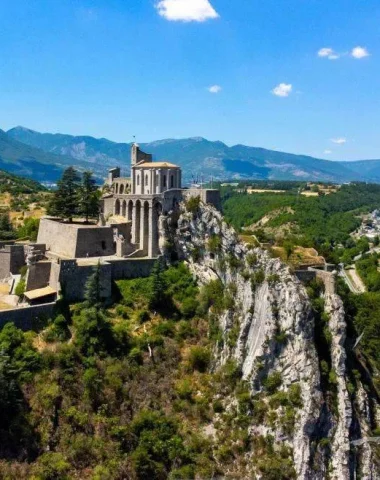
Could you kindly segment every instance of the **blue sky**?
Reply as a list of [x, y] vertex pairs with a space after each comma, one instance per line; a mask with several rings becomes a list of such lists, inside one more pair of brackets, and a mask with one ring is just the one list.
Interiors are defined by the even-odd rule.
[[378, 87], [380, 72], [380, 2], [376, 0], [287, 0], [26, 0], [0, 0], [0, 128], [6, 129], [19, 125], [42, 131], [92, 135], [118, 141], [131, 141], [134, 134], [140, 142], [172, 137], [202, 136], [212, 140], [220, 140], [230, 145], [240, 143], [326, 158], [343, 160], [380, 158], [380, 91]]

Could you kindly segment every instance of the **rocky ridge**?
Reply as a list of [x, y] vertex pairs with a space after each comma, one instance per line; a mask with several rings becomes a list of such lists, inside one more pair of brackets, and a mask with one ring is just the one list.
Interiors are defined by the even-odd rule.
[[[173, 246], [180, 258], [186, 261], [201, 285], [214, 280], [222, 282], [226, 290], [232, 294], [234, 302], [219, 318], [224, 340], [223, 346], [214, 350], [215, 366], [222, 365], [229, 359], [234, 358], [241, 369], [243, 378], [249, 383], [252, 399], [265, 397], [265, 381], [275, 373], [281, 380], [280, 392], [287, 392], [299, 385], [302, 402], [298, 406], [291, 432], [278, 421], [253, 424], [250, 428], [250, 435], [273, 436], [276, 445], [288, 445], [292, 451], [296, 479], [320, 479], [333, 478], [339, 480], [354, 478], [354, 468], [362, 473], [362, 478], [374, 479], [379, 478], [371, 465], [372, 452], [368, 444], [364, 444], [360, 462], [351, 456], [350, 437], [352, 430], [353, 414], [351, 400], [347, 388], [346, 355], [345, 347], [346, 327], [344, 308], [340, 297], [329, 289], [325, 294], [325, 311], [329, 316], [329, 327], [332, 338], [331, 351], [331, 362], [337, 376], [336, 397], [338, 413], [334, 413], [327, 406], [322, 389], [320, 368], [315, 340], [315, 320], [306, 289], [279, 259], [271, 258], [267, 251], [241, 244], [234, 230], [225, 223], [221, 214], [212, 207], [201, 205], [190, 211], [182, 204], [179, 217], [169, 216], [163, 218], [160, 225], [161, 245], [168, 256]], [[322, 438], [329, 444], [330, 449], [318, 442]], [[362, 403], [366, 403], [366, 392], [362, 390]], [[229, 341], [232, 333], [236, 337], [236, 342]]]

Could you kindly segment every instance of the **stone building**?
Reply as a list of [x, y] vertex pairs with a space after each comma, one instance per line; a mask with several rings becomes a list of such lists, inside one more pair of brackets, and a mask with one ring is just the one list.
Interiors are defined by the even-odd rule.
[[59, 297], [62, 292], [68, 301], [83, 300], [87, 279], [92, 275], [95, 266], [99, 265], [101, 272], [101, 295], [106, 299], [111, 298], [112, 284], [115, 280], [148, 276], [157, 258], [163, 253], [159, 247], [164, 245], [163, 229], [159, 227], [169, 215], [175, 218], [179, 203], [189, 197], [199, 196], [205, 204], [209, 203], [219, 208], [220, 197], [218, 190], [191, 188], [183, 188], [181, 170], [179, 166], [163, 161], [155, 162], [150, 154], [143, 153], [137, 144], [133, 144], [131, 154], [131, 178], [120, 177], [120, 168], [111, 169], [105, 184], [105, 193], [101, 201], [101, 212], [98, 224], [72, 223], [63, 222], [59, 219], [46, 217], [41, 220], [36, 244], [24, 245], [0, 244], [0, 280], [7, 281], [11, 293], [21, 279], [20, 270], [26, 266], [24, 300], [33, 307]]
[[130, 227], [130, 238], [116, 238], [116, 243], [123, 245], [118, 249], [120, 256], [128, 255], [153, 258], [159, 255], [159, 216], [165, 215], [174, 210], [180, 201], [186, 197], [198, 195], [207, 203], [212, 203], [219, 208], [219, 191], [215, 190], [187, 189], [182, 188], [182, 174], [180, 166], [164, 161], [154, 162], [151, 155], [141, 151], [138, 145], [133, 144], [131, 154], [131, 178], [120, 178], [120, 168], [110, 170], [107, 183], [111, 192], [102, 199], [102, 216], [105, 224], [116, 222], [120, 223], [127, 222]]

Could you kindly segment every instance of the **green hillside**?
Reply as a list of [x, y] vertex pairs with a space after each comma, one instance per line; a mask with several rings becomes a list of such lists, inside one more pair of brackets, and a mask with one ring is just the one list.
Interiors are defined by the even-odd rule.
[[11, 174], [5, 171], [0, 170], [0, 193], [9, 193], [14, 196], [20, 194], [29, 194], [41, 192], [46, 190], [46, 188], [38, 182], [30, 179]]

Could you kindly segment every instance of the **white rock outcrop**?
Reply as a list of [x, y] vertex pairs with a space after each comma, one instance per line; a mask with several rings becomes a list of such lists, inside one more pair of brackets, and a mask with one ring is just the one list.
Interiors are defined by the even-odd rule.
[[[280, 442], [284, 442], [292, 448], [294, 464], [298, 479], [317, 480], [331, 479], [342, 480], [353, 478], [355, 467], [350, 456], [350, 438], [353, 419], [353, 409], [347, 387], [346, 356], [345, 346], [346, 334], [345, 312], [340, 297], [334, 293], [333, 278], [329, 277], [326, 285], [325, 310], [329, 317], [328, 327], [332, 336], [331, 349], [331, 365], [336, 374], [336, 399], [339, 415], [329, 409], [322, 391], [318, 356], [315, 340], [315, 323], [306, 289], [301, 283], [279, 259], [271, 258], [267, 252], [258, 248], [252, 248], [240, 242], [235, 231], [225, 223], [221, 214], [211, 206], [201, 205], [197, 212], [188, 212], [182, 204], [180, 216], [164, 218], [160, 224], [161, 244], [166, 254], [174, 248], [180, 258], [187, 261], [190, 268], [200, 284], [206, 284], [212, 280], [220, 279], [228, 291], [233, 285], [234, 299], [234, 308], [226, 311], [219, 317], [219, 323], [226, 340], [232, 328], [239, 330], [236, 344], [225, 341], [222, 350], [215, 350], [215, 364], [222, 364], [233, 357], [241, 367], [243, 378], [250, 383], [253, 396], [261, 390], [261, 379], [274, 372], [281, 372], [282, 388], [285, 392], [294, 382], [301, 386], [302, 406], [298, 412], [293, 433], [284, 435], [280, 432], [269, 432]], [[362, 453], [362, 479], [378, 479], [370, 462], [373, 457], [369, 447], [364, 445]], [[323, 438], [329, 441], [330, 449], [317, 447], [318, 440]], [[267, 426], [256, 426], [253, 431], [268, 433]], [[218, 239], [210, 252], [209, 240]], [[366, 395], [363, 389], [362, 404], [365, 404]]]

